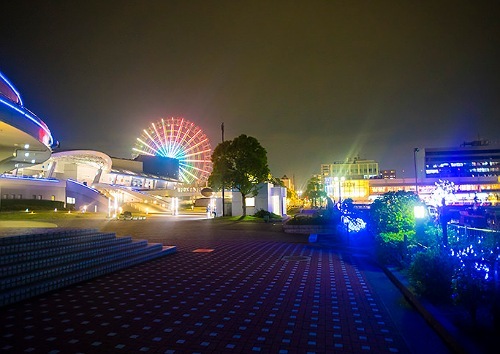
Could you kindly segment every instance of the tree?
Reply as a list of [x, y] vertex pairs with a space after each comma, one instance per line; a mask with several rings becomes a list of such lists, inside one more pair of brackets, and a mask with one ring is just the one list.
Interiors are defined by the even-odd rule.
[[306, 187], [305, 196], [312, 201], [312, 205], [315, 207], [317, 206], [317, 202], [319, 199], [319, 203], [321, 206], [321, 200], [325, 198], [326, 198], [327, 195], [325, 191], [324, 192], [324, 187], [322, 183], [316, 177], [312, 177], [308, 182]]
[[293, 189], [287, 189], [287, 205], [290, 207], [297, 207], [302, 205], [302, 202], [298, 195], [297, 191], [296, 191]]
[[278, 177], [270, 176], [269, 180], [270, 184], [271, 182], [274, 186], [285, 187], [285, 185], [283, 181], [279, 178]]
[[415, 227], [414, 206], [420, 204], [420, 201], [418, 196], [412, 192], [399, 191], [397, 192], [390, 192], [386, 193], [374, 201], [370, 208], [371, 222], [372, 230], [376, 233], [400, 233], [402, 234], [414, 232]]
[[246, 216], [246, 197], [255, 197], [258, 193], [258, 184], [268, 181], [270, 173], [267, 161], [267, 152], [260, 144], [257, 139], [243, 134], [233, 140], [223, 142], [216, 147], [212, 155], [213, 170], [208, 180], [209, 185], [216, 190], [223, 188], [228, 188], [235, 189], [241, 193], [242, 200], [243, 216]]
[[414, 244], [416, 241], [414, 206], [420, 203], [418, 196], [412, 192], [399, 191], [397, 192], [389, 192], [374, 201], [370, 208], [370, 226], [375, 235], [377, 258], [383, 263], [401, 263], [406, 256], [409, 243]]

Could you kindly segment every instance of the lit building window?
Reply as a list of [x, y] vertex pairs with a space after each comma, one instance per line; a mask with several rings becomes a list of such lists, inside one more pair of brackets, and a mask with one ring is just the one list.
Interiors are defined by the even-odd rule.
[[255, 207], [255, 199], [253, 196], [252, 198], [248, 198], [244, 199], [246, 200], [246, 206], [249, 207]]

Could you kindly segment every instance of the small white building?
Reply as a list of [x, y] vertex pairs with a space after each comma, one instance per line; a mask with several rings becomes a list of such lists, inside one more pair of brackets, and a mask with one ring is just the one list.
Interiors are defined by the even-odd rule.
[[[287, 205], [286, 201], [287, 193], [286, 187], [276, 186], [270, 183], [260, 184], [257, 196], [246, 198], [246, 215], [253, 215], [260, 210], [264, 210], [282, 216], [286, 215]], [[243, 215], [241, 192], [236, 191], [232, 191], [232, 216], [239, 216]]]

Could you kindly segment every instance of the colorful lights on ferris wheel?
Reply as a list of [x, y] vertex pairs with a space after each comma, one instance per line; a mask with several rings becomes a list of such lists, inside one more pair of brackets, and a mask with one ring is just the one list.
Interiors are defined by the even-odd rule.
[[137, 138], [137, 142], [133, 150], [136, 154], [174, 158], [179, 161], [179, 177], [182, 182], [189, 183], [206, 181], [212, 170], [211, 154], [212, 150], [208, 138], [198, 126], [182, 117], [171, 117], [152, 123], [151, 126], [143, 130], [141, 137]]

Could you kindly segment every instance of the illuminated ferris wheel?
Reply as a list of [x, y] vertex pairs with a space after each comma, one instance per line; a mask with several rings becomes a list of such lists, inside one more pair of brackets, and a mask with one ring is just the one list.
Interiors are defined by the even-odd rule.
[[136, 154], [174, 158], [179, 161], [179, 179], [185, 183], [198, 183], [206, 181], [212, 170], [211, 154], [212, 150], [209, 141], [207, 137], [199, 127], [193, 123], [181, 117], [170, 117], [151, 124], [149, 128], [143, 130], [141, 137], [137, 138], [137, 142], [133, 150]]

